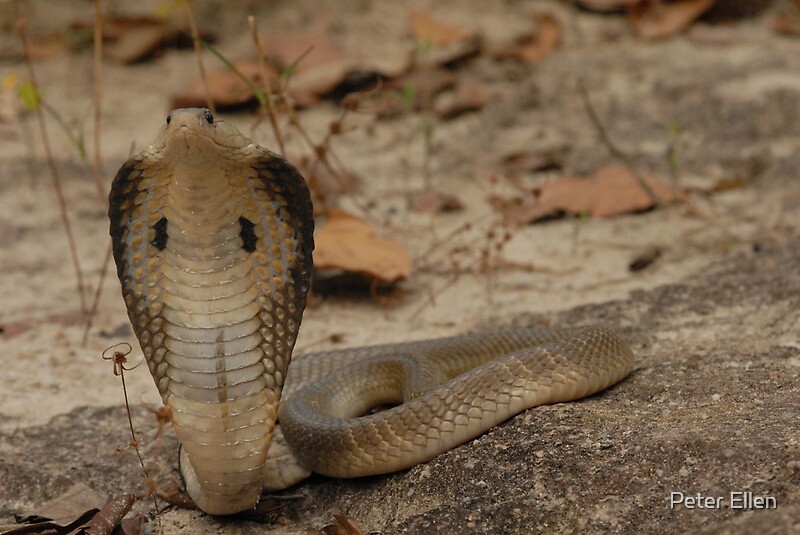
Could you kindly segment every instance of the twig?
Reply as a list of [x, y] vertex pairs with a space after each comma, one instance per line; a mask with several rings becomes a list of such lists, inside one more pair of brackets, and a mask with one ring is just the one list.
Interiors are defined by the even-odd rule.
[[93, 299], [92, 303], [87, 315], [82, 341], [83, 347], [87, 344], [89, 332], [92, 326], [94, 316], [95, 316], [98, 308], [105, 277], [110, 263], [112, 250], [111, 242], [109, 243], [101, 271], [97, 287]]
[[236, 74], [254, 95], [262, 107], [267, 107], [267, 98], [264, 92], [257, 88], [250, 78], [244, 75], [239, 68], [238, 68], [210, 43], [201, 39], [198, 39], [200, 46], [209, 51], [228, 67], [235, 74]]
[[185, 4], [187, 17], [189, 23], [195, 52], [207, 102], [208, 108], [213, 114], [216, 114], [216, 109], [212, 98], [205, 68], [202, 56], [201, 39], [200, 39], [191, 5], [191, 0], [186, 0]]
[[84, 289], [83, 275], [77, 250], [76, 242], [73, 233], [60, 177], [53, 157], [42, 106], [40, 104], [39, 91], [36, 79], [25, 29], [26, 21], [21, 14], [19, 0], [14, 0], [12, 6], [14, 17], [16, 21], [15, 25], [19, 36], [31, 85], [36, 96], [36, 102], [35, 111], [41, 134], [43, 147], [45, 151], [46, 159], [51, 175], [59, 206], [61, 219], [68, 241], [72, 261], [76, 274], [77, 286], [82, 312], [86, 315], [88, 311]]
[[266, 94], [266, 111], [272, 128], [278, 144], [281, 155], [285, 157], [286, 153], [282, 134], [277, 119], [277, 112], [275, 108], [274, 98], [271, 87], [270, 81], [268, 80], [265, 62], [265, 52], [258, 34], [256, 19], [252, 15], [248, 17], [248, 22], [257, 52], [262, 83]]
[[[131, 441], [127, 447], [117, 448], [120, 453], [132, 447], [136, 453], [146, 479], [150, 479], [149, 475], [139, 448], [140, 440], [136, 438], [130, 409], [124, 372], [134, 370], [140, 363], [132, 367], [126, 367], [127, 361], [127, 357], [131, 351], [131, 345], [126, 343], [122, 343], [110, 347], [103, 351], [102, 358], [113, 363], [114, 375], [120, 376], [122, 385], [126, 410], [131, 436]], [[155, 510], [155, 515], [159, 514], [157, 499], [155, 493], [151, 492], [153, 499]], [[121, 347], [127, 347], [123, 350], [120, 350]]]
[[609, 151], [613, 157], [619, 160], [629, 169], [653, 203], [656, 208], [664, 203], [638, 171], [629, 155], [624, 152], [615, 145], [609, 137], [592, 104], [587, 90], [582, 80], [578, 80], [578, 88], [582, 98], [585, 109], [593, 125], [597, 131], [601, 142]]
[[428, 306], [435, 305], [437, 297], [458, 282], [461, 277], [461, 273], [456, 272], [441, 286], [437, 289], [432, 290], [425, 300], [418, 306], [412, 314], [407, 318], [410, 323], [414, 323], [417, 319]]
[[100, 132], [102, 108], [101, 104], [102, 100], [102, 65], [103, 45], [102, 22], [102, 0], [95, 0], [94, 39], [94, 61], [93, 70], [94, 74], [93, 131], [93, 152], [92, 169], [97, 187], [99, 198], [104, 206], [106, 202], [106, 196], [103, 178], [103, 174], [101, 155]]

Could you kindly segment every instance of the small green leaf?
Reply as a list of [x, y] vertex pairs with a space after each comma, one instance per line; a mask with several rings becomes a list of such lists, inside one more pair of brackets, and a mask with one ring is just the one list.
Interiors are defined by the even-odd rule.
[[32, 111], [36, 111], [38, 108], [41, 100], [41, 96], [35, 87], [31, 82], [25, 82], [19, 85], [18, 95], [28, 110]]
[[407, 112], [411, 112], [414, 108], [416, 88], [413, 83], [407, 83], [402, 87], [401, 94], [404, 107]]
[[677, 120], [673, 120], [667, 127], [668, 132], [675, 136], [679, 136], [684, 132], [684, 128], [682, 124]]

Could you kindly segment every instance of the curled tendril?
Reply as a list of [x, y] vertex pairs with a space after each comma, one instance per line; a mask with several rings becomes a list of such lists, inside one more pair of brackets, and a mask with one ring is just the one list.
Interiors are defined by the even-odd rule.
[[142, 361], [130, 367], [127, 367], [127, 358], [133, 349], [130, 344], [124, 342], [116, 344], [105, 349], [102, 354], [103, 360], [112, 361], [114, 368], [114, 375], [117, 376], [122, 375], [123, 371], [130, 371], [138, 367]]
[[140, 443], [141, 445], [141, 440], [137, 439], [132, 439], [129, 444], [125, 446], [117, 447], [116, 450], [119, 453], [121, 453], [128, 450], [132, 448], [137, 448]]

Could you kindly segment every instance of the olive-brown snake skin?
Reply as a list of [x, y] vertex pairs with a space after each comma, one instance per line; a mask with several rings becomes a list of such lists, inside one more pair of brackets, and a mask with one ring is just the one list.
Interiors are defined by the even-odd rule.
[[[299, 357], [288, 369], [310, 284], [314, 224], [309, 192], [301, 175], [280, 156], [265, 150], [204, 109], [173, 110], [154, 145], [129, 159], [115, 176], [109, 199], [113, 252], [129, 317], [182, 446], [181, 467], [189, 495], [205, 513], [224, 515], [255, 507], [263, 489], [278, 488], [302, 478], [309, 470], [332, 476], [353, 477], [399, 470], [424, 462], [530, 407], [584, 397], [617, 383], [630, 373], [633, 359], [630, 349], [613, 331], [603, 328], [526, 330], [508, 329], [388, 346], [372, 346]], [[279, 411], [282, 430], [301, 473], [270, 476], [285, 469], [284, 461], [266, 462]], [[390, 403], [402, 403], [387, 410], [362, 416], [369, 408]]]

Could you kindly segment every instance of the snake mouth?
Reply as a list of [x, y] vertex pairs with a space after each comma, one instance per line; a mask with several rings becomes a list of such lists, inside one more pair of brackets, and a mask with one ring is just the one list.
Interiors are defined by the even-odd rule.
[[212, 153], [211, 157], [217, 159], [228, 151], [240, 149], [245, 145], [234, 142], [226, 143], [219, 140], [219, 136], [215, 136], [215, 132], [208, 132], [202, 125], [198, 126], [182, 124], [180, 125], [166, 126], [161, 143], [157, 144], [159, 148], [169, 151], [178, 149], [181, 154], [191, 153], [200, 155], [207, 151]]

